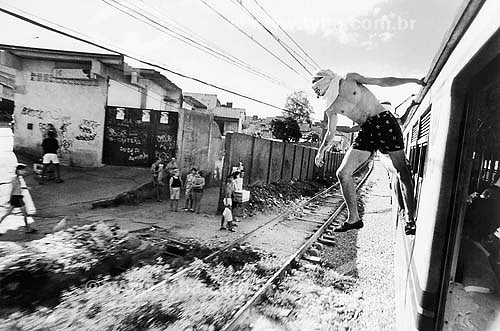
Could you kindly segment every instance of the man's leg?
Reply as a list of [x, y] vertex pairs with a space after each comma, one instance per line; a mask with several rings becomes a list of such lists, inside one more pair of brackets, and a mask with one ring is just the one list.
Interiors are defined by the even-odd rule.
[[42, 171], [40, 176], [40, 180], [39, 182], [40, 184], [44, 184], [45, 182], [46, 177], [45, 179], [45, 177], [47, 173], [47, 171], [49, 164], [43, 163], [42, 166]]
[[388, 153], [394, 167], [396, 171], [399, 181], [400, 186], [407, 215], [407, 222], [413, 222], [415, 215], [415, 201], [413, 195], [413, 185], [410, 171], [407, 166], [405, 160], [405, 155], [403, 149], [398, 151]]
[[337, 172], [338, 177], [341, 185], [342, 191], [348, 210], [349, 214], [347, 222], [351, 224], [358, 222], [360, 219], [357, 206], [357, 198], [353, 176], [354, 171], [371, 156], [371, 152], [350, 148], [344, 157], [342, 162]]

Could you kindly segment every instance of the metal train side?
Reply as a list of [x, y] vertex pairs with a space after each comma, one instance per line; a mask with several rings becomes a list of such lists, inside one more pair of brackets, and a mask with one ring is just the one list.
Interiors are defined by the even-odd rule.
[[493, 105], [485, 104], [485, 95], [493, 95], [493, 103], [500, 100], [500, 67], [500, 1], [467, 1], [445, 41], [427, 77], [431, 85], [418, 96], [417, 106], [407, 112], [408, 116], [404, 122], [404, 135], [406, 142], [406, 155], [410, 161], [415, 181], [415, 195], [418, 202], [417, 211], [417, 230], [415, 236], [405, 236], [401, 222], [397, 222], [396, 247], [396, 301], [398, 330], [451, 330], [446, 316], [452, 308], [448, 299], [450, 287], [454, 280], [457, 265], [463, 220], [473, 165], [475, 137], [477, 130], [477, 114], [480, 108]]

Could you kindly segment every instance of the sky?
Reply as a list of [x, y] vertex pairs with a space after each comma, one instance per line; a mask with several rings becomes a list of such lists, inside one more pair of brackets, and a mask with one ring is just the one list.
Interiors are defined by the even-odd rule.
[[[233, 0], [113, 0], [129, 6], [131, 2], [141, 13], [158, 22], [174, 24], [183, 34], [191, 33], [254, 67], [279, 81], [277, 83], [248, 72], [199, 50], [117, 10], [102, 0], [43, 0], [0, 0], [0, 7], [16, 11], [21, 10], [31, 18], [44, 19], [87, 36], [91, 39], [112, 48], [182, 73], [255, 98], [280, 107], [284, 106], [286, 97], [295, 91], [302, 90], [307, 93], [314, 109], [313, 119], [323, 119], [323, 102], [315, 97], [310, 87], [310, 75], [260, 26]], [[463, 0], [438, 1], [434, 0], [351, 0], [347, 1], [333, 0], [243, 0], [243, 4], [282, 40], [295, 47], [257, 5], [261, 5], [322, 68], [328, 68], [341, 74], [356, 72], [368, 77], [382, 77], [386, 76], [423, 78], [429, 70], [433, 59]], [[42, 29], [0, 12], [0, 43], [22, 46], [107, 53], [103, 50]], [[168, 73], [162, 72], [185, 92], [216, 93], [221, 103], [232, 102], [234, 107], [245, 108], [247, 114], [263, 117], [280, 115], [281, 111]], [[380, 101], [390, 101], [394, 106], [421, 89], [418, 85], [408, 84], [391, 88], [369, 87]], [[273, 53], [274, 57], [225, 21], [206, 6], [203, 1], [219, 11]], [[136, 67], [147, 67], [127, 57], [126, 63]], [[311, 73], [315, 71], [301, 60]], [[284, 65], [276, 57], [288, 65]]]

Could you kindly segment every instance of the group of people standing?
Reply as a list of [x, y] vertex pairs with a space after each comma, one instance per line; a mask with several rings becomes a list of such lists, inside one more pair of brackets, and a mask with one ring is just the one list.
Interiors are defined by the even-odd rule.
[[162, 202], [163, 188], [167, 185], [170, 202], [170, 210], [177, 212], [181, 193], [181, 189], [185, 188], [185, 204], [184, 211], [188, 211], [200, 213], [201, 201], [205, 185], [205, 179], [202, 171], [192, 168], [190, 173], [187, 175], [185, 184], [180, 177], [180, 173], [178, 165], [175, 158], [171, 158], [169, 162], [166, 163], [164, 159], [160, 158], [151, 166], [151, 171], [153, 179], [153, 184], [157, 201]]

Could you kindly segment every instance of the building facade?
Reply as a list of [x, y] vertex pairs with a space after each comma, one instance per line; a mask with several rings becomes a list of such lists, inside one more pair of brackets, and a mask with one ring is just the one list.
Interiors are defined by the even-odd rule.
[[0, 45], [0, 77], [7, 87], [2, 84], [2, 114], [8, 114], [10, 104], [14, 125], [14, 150], [36, 156], [42, 155], [41, 142], [49, 130], [55, 130], [59, 141], [61, 162], [69, 165], [92, 167], [108, 164], [139, 165], [148, 164], [158, 155], [175, 156], [178, 137], [178, 114], [181, 103], [181, 90], [158, 72], [148, 69], [139, 69], [128, 66], [121, 55], [89, 53]]
[[213, 94], [191, 93], [184, 93], [184, 108], [189, 109], [200, 109], [207, 110], [214, 115], [214, 120], [219, 127], [221, 134], [224, 135], [228, 132], [234, 132], [241, 133], [243, 130], [243, 124], [245, 120], [246, 111], [242, 108], [234, 108], [232, 103], [230, 102], [223, 104], [218, 100], [217, 95]]

